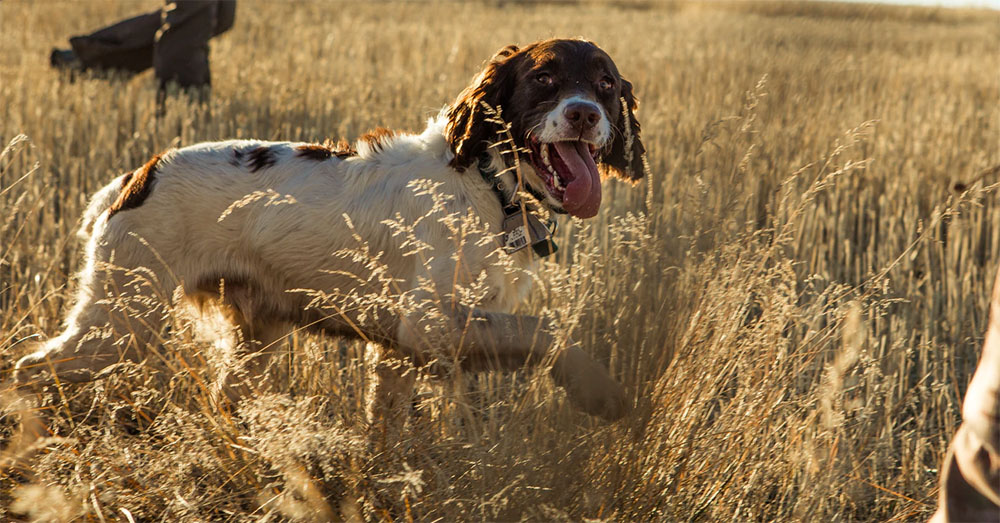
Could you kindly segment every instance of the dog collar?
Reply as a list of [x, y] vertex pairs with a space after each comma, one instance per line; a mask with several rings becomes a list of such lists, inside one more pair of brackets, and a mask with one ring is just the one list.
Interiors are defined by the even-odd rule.
[[488, 183], [491, 189], [496, 195], [506, 215], [508, 209], [518, 207], [504, 192], [502, 183], [498, 174], [499, 171], [493, 167], [491, 157], [488, 152], [485, 152], [478, 157], [478, 170], [483, 179]]
[[[514, 201], [505, 194], [497, 169], [492, 166], [492, 158], [488, 152], [484, 152], [478, 159], [478, 170], [483, 179], [497, 196], [504, 214], [503, 233], [501, 239], [502, 245], [507, 254], [512, 254], [526, 247], [530, 244], [537, 257], [546, 257], [556, 252], [558, 248], [552, 240], [556, 227], [555, 219], [544, 223], [535, 216], [536, 207], [522, 200]], [[532, 195], [541, 200], [530, 188], [526, 187]], [[512, 195], [518, 194], [516, 185]]]

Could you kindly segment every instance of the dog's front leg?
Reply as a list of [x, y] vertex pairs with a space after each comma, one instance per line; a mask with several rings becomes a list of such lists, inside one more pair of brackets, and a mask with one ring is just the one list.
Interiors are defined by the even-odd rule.
[[[412, 354], [423, 355], [430, 349], [426, 343], [430, 339], [448, 339], [451, 346], [459, 348], [458, 360], [464, 369], [472, 371], [495, 370], [513, 370], [524, 366], [541, 364], [557, 344], [555, 339], [539, 317], [485, 311], [462, 306], [453, 306], [450, 312], [451, 325], [446, 326], [451, 332], [443, 333], [427, 326], [422, 320], [411, 315], [400, 329], [400, 346]], [[555, 383], [565, 389], [570, 400], [576, 407], [588, 413], [609, 420], [620, 419], [626, 412], [626, 401], [623, 387], [612, 379], [607, 371], [578, 346], [570, 342], [555, 355], [551, 371]], [[425, 335], [434, 332], [433, 338]]]
[[372, 427], [377, 427], [382, 430], [372, 430], [373, 442], [376, 449], [383, 450], [401, 441], [410, 414], [416, 375], [416, 369], [399, 359], [388, 357], [385, 348], [375, 343], [367, 343], [365, 351], [365, 360], [369, 382], [366, 400], [366, 419]]
[[[465, 324], [466, 342], [463, 346], [462, 361], [464, 367], [472, 369], [490, 368], [491, 362], [498, 362], [510, 369], [526, 365], [538, 365], [558, 344], [540, 317], [491, 312], [460, 307], [458, 317], [472, 319]], [[567, 339], [567, 347], [557, 352], [550, 372], [556, 384], [564, 388], [570, 401], [580, 410], [610, 420], [620, 419], [626, 411], [626, 402], [623, 388], [609, 375], [607, 371], [576, 344]]]

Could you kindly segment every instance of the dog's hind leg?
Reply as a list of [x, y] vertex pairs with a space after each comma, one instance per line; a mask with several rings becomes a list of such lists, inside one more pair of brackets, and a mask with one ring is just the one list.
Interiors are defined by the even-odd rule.
[[385, 348], [375, 343], [367, 343], [365, 355], [369, 383], [366, 400], [366, 415], [369, 423], [372, 428], [371, 433], [377, 448], [385, 449], [389, 445], [400, 441], [411, 414], [413, 395], [416, 378], [416, 369], [401, 359], [389, 357]]
[[80, 273], [74, 304], [66, 319], [64, 329], [60, 335], [47, 341], [36, 351], [20, 359], [16, 365], [15, 379], [19, 384], [46, 383], [55, 379], [70, 382], [90, 381], [102, 369], [122, 361], [137, 361], [146, 356], [148, 346], [155, 341], [162, 331], [170, 301], [168, 292], [163, 292], [172, 285], [153, 270], [155, 262], [136, 252], [123, 252], [115, 261], [109, 246], [101, 242], [101, 238], [93, 237], [87, 247], [85, 267]]
[[212, 392], [218, 401], [224, 397], [235, 406], [244, 398], [269, 390], [268, 369], [273, 355], [283, 348], [283, 339], [290, 333], [287, 324], [281, 323], [268, 324], [244, 325], [235, 327], [228, 337], [217, 338], [212, 349], [220, 352], [212, 358], [215, 376]]
[[201, 338], [212, 343], [210, 351], [205, 358], [214, 374], [212, 392], [217, 401], [224, 398], [235, 405], [243, 398], [267, 389], [267, 371], [272, 355], [283, 348], [283, 340], [290, 332], [289, 324], [273, 315], [262, 298], [268, 293], [259, 288], [258, 284], [245, 277], [232, 276], [228, 278], [213, 276], [198, 280], [194, 286], [186, 290], [188, 301], [196, 310], [196, 324]]

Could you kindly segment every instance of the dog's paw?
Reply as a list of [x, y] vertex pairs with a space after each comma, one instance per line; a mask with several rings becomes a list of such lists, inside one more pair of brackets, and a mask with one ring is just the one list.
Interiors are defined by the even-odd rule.
[[59, 381], [71, 383], [85, 382], [94, 379], [94, 372], [91, 367], [78, 364], [83, 360], [75, 358], [58, 358], [42, 349], [20, 358], [15, 365], [13, 372], [13, 382], [15, 386], [40, 385], [48, 385], [55, 381], [54, 375], [58, 375]]
[[17, 361], [13, 370], [13, 381], [16, 386], [24, 385], [31, 381], [37, 376], [47, 370], [48, 368], [44, 352], [39, 351], [24, 356]]
[[614, 421], [623, 417], [627, 411], [627, 401], [624, 388], [612, 378], [603, 367], [593, 360], [581, 349], [574, 347], [565, 351], [556, 362], [551, 371], [557, 385], [564, 388], [571, 403], [577, 408], [589, 414], [597, 416], [609, 421]]

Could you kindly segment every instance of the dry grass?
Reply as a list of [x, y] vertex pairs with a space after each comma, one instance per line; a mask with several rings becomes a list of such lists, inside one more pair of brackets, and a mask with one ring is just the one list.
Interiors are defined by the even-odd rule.
[[[477, 386], [428, 382], [411, 430], [399, 445], [373, 455], [361, 406], [365, 382], [360, 345], [298, 336], [281, 370], [280, 392], [255, 398], [229, 413], [209, 402], [199, 346], [180, 331], [167, 335], [156, 350], [181, 371], [173, 379], [145, 366], [130, 365], [93, 384], [55, 389], [35, 412], [10, 401], [4, 419], [8, 469], [0, 475], [0, 518], [179, 521], [374, 519], [423, 520], [920, 520], [932, 513], [936, 474], [985, 327], [988, 289], [1000, 249], [999, 172], [976, 175], [1000, 163], [1000, 17], [996, 13], [802, 3], [387, 4], [242, 1], [234, 30], [213, 44], [214, 94], [209, 111], [176, 101], [162, 120], [153, 119], [153, 79], [68, 81], [47, 68], [47, 52], [70, 36], [158, 2], [6, 2], [0, 3], [0, 142], [27, 134], [0, 157], [0, 348], [6, 366], [37, 336], [56, 334], [79, 255], [72, 232], [89, 193], [169, 146], [230, 137], [315, 140], [356, 135], [377, 124], [413, 130], [457, 93], [489, 55], [503, 45], [551, 36], [586, 36], [606, 48], [637, 87], [652, 176], [635, 190], [612, 182], [601, 215], [588, 223], [563, 224], [561, 253], [525, 310], [550, 315], [613, 369], [634, 397], [634, 412], [623, 422], [605, 426], [573, 411], [541, 373], [479, 376]], [[33, 457], [21, 451], [17, 419], [49, 428]]]

